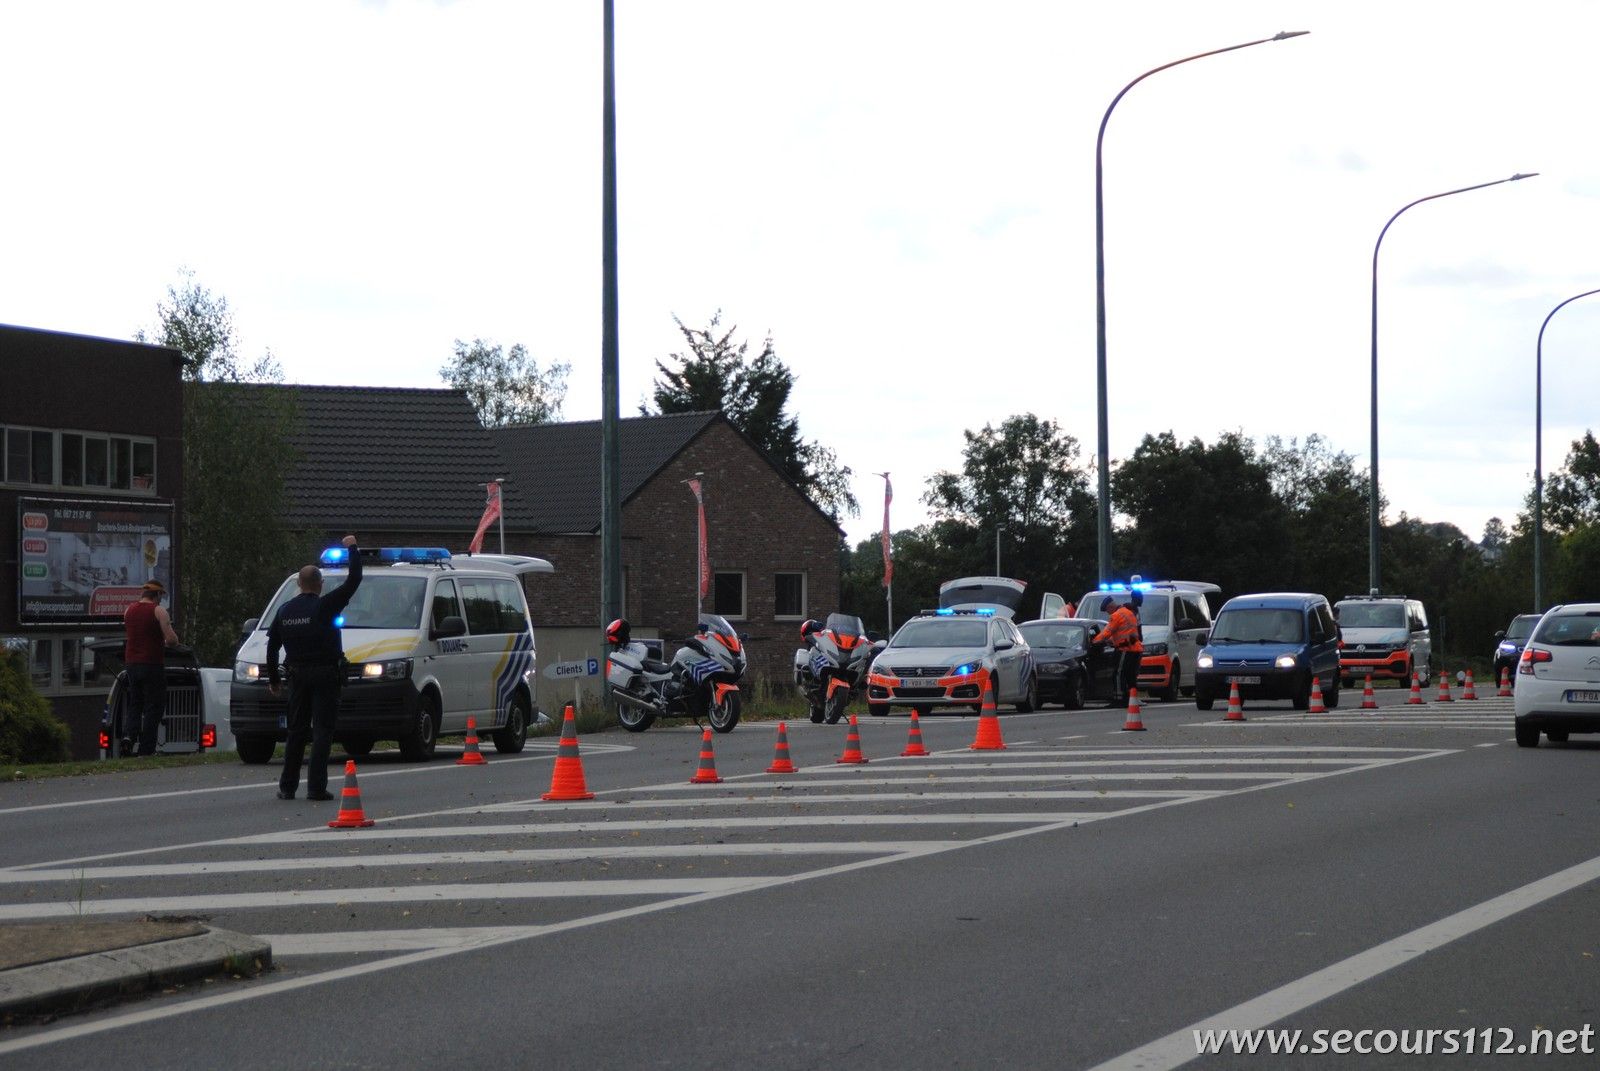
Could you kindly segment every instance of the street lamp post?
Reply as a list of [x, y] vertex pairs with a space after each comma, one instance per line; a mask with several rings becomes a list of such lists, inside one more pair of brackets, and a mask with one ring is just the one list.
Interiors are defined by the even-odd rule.
[[1006, 525], [997, 525], [995, 533], [995, 575], [998, 576], [1004, 575], [1001, 572], [1001, 533], [1006, 530]]
[[1554, 307], [1540, 326], [1536, 348], [1535, 410], [1536, 414], [1533, 523], [1534, 529], [1533, 585], [1534, 595], [1534, 613], [1543, 613], [1542, 590], [1542, 342], [1545, 329], [1555, 313], [1568, 304], [1581, 298], [1600, 293], [1599, 288], [1574, 295]]
[[1382, 242], [1390, 226], [1407, 210], [1425, 202], [1536, 176], [1538, 173], [1517, 173], [1508, 178], [1456, 189], [1420, 198], [1405, 205], [1392, 216], [1381, 230], [1374, 248], [1372, 267], [1371, 300], [1371, 366], [1369, 506], [1369, 591], [1375, 595], [1380, 589], [1379, 542], [1380, 525], [1379, 520], [1378, 376], [1378, 257]]
[[1129, 83], [1113, 98], [1104, 115], [1097, 136], [1095, 162], [1095, 231], [1097, 307], [1097, 365], [1098, 553], [1098, 579], [1104, 580], [1111, 575], [1111, 527], [1109, 443], [1107, 394], [1107, 352], [1104, 254], [1103, 168], [1103, 144], [1106, 127], [1114, 108], [1133, 86], [1154, 74], [1185, 63], [1265, 43], [1281, 41], [1307, 34], [1311, 31], [1285, 31], [1268, 38], [1247, 42], [1186, 57], [1149, 70]]

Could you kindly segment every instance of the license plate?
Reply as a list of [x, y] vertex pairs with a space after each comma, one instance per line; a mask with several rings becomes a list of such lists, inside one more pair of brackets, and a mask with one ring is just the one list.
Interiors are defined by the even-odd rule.
[[921, 677], [917, 678], [899, 678], [899, 686], [909, 688], [930, 688], [937, 687], [939, 681], [935, 678], [930, 678]]
[[1567, 702], [1578, 703], [1600, 703], [1600, 691], [1588, 690], [1572, 690], [1567, 692], [1565, 698]]
[[1261, 683], [1261, 676], [1228, 676], [1225, 681], [1230, 684], [1253, 685], [1257, 685]]

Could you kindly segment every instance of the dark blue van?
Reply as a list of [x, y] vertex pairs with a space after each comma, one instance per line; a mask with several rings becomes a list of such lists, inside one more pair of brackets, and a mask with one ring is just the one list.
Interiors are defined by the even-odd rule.
[[1242, 699], [1289, 699], [1296, 710], [1309, 708], [1312, 677], [1318, 678], [1325, 705], [1332, 709], [1339, 700], [1339, 628], [1325, 596], [1303, 593], [1265, 593], [1239, 596], [1229, 600], [1216, 616], [1208, 640], [1196, 659], [1195, 698], [1199, 710], [1210, 710], [1217, 697], [1227, 701], [1232, 683], [1238, 683]]

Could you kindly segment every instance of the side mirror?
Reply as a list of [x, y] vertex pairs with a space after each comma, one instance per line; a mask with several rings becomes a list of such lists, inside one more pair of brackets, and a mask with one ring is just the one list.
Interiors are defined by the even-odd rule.
[[260, 618], [252, 618], [245, 621], [241, 628], [241, 633], [247, 635], [254, 632], [259, 626], [260, 622]]
[[466, 634], [466, 625], [464, 619], [458, 616], [448, 616], [441, 621], [438, 626], [430, 629], [429, 636], [434, 640], [460, 636]]
[[1013, 643], [1008, 640], [1001, 640], [996, 642], [994, 650], [998, 651], [1009, 650], [1013, 648]]
[[1507, 634], [1503, 629], [1494, 633], [1494, 638], [1497, 642], [1503, 640]]

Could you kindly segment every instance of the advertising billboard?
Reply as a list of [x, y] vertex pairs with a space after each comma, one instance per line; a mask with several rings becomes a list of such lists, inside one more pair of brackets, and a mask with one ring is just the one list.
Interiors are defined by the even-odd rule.
[[168, 592], [169, 606], [176, 597], [173, 569], [174, 517], [171, 502], [146, 502], [19, 498], [19, 571], [18, 620], [21, 625], [120, 625], [125, 609], [138, 599], [141, 586], [149, 579], [159, 580]]

